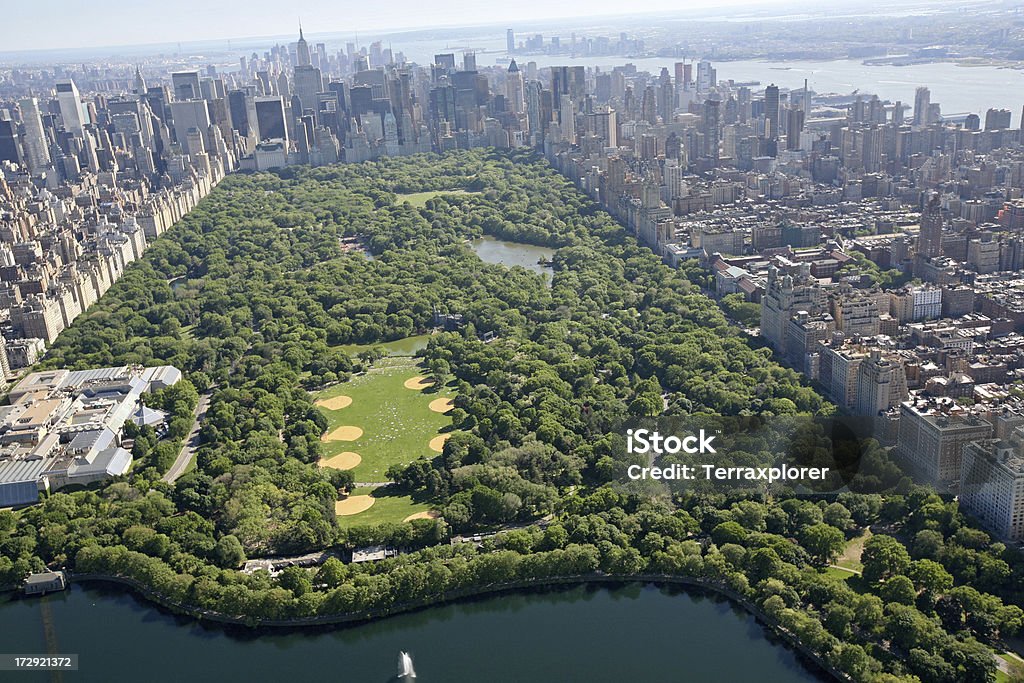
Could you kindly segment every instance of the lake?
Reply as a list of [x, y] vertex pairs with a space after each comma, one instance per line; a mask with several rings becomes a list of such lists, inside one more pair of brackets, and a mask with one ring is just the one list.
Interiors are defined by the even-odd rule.
[[550, 286], [551, 281], [552, 267], [538, 263], [543, 258], [546, 262], [554, 256], [554, 249], [517, 242], [500, 240], [490, 236], [485, 236], [470, 242], [471, 247], [481, 260], [488, 263], [502, 265], [507, 267], [520, 266], [545, 277]]
[[[57, 654], [79, 654], [79, 672], [63, 672], [64, 681], [145, 681], [149, 683], [221, 680], [258, 682], [316, 680], [367, 683], [395, 681], [398, 653], [404, 649], [412, 655], [419, 683], [614, 681], [713, 681], [777, 683], [828, 681], [739, 607], [717, 597], [652, 586], [630, 585], [618, 588], [580, 587], [537, 593], [504, 595], [423, 610], [358, 626], [316, 631], [260, 634], [203, 625], [163, 613], [116, 589], [74, 587], [66, 593], [0, 604], [0, 625], [6, 653], [46, 654], [43, 612], [47, 612]], [[9, 675], [15, 681], [52, 681], [49, 671]]]

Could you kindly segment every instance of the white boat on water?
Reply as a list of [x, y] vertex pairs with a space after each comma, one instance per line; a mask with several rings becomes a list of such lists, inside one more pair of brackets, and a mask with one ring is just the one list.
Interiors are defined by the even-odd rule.
[[402, 651], [399, 656], [398, 663], [398, 679], [415, 679], [416, 675], [411, 657], [407, 652]]

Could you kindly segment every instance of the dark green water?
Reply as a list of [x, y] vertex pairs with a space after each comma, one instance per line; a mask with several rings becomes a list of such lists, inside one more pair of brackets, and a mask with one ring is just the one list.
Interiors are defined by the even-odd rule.
[[[425, 610], [364, 625], [328, 630], [254, 635], [244, 631], [229, 631], [166, 615], [115, 589], [75, 588], [64, 594], [0, 604], [0, 652], [46, 654], [42, 613], [48, 609], [56, 634], [56, 652], [80, 654], [80, 671], [61, 673], [63, 681], [143, 681], [147, 683], [217, 681], [304, 683], [308, 681], [394, 683], [399, 650], [411, 652], [420, 683], [455, 682], [664, 682], [781, 683], [824, 680], [741, 609], [721, 599], [648, 586], [633, 585], [614, 589], [581, 587], [536, 594], [512, 594]], [[0, 673], [0, 681], [53, 681], [51, 673]]]
[[482, 261], [489, 263], [503, 265], [507, 267], [520, 266], [551, 279], [552, 268], [539, 264], [540, 259], [550, 260], [554, 254], [554, 249], [517, 242], [499, 240], [488, 235], [470, 242], [470, 245]]

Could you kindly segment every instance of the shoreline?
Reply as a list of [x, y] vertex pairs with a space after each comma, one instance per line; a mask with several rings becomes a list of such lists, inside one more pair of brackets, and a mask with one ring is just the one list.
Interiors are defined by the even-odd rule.
[[[803, 658], [808, 669], [835, 681], [852, 681], [849, 676], [828, 662], [823, 655], [809, 648], [751, 601], [723, 584], [703, 578], [657, 574], [613, 575], [600, 573], [516, 581], [448, 592], [436, 598], [361, 612], [281, 619], [265, 619], [243, 616], [235, 616], [172, 601], [139, 580], [111, 574], [69, 573], [69, 586], [74, 583], [113, 587], [134, 597], [145, 605], [174, 617], [188, 619], [204, 625], [214, 625], [229, 630], [235, 627], [244, 627], [246, 634], [317, 631], [342, 626], [357, 626], [390, 617], [507, 594], [524, 593], [538, 590], [590, 586], [613, 587], [617, 585], [638, 584], [682, 588], [686, 591], [705, 592], [741, 607], [772, 635], [779, 638]], [[15, 590], [14, 596], [7, 595], [7, 600], [28, 599]]]

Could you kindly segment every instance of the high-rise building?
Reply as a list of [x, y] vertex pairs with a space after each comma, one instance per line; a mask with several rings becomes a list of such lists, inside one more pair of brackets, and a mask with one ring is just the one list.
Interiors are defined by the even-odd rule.
[[917, 246], [917, 253], [919, 257], [928, 258], [934, 258], [942, 255], [942, 227], [943, 223], [938, 193], [932, 195], [927, 201], [921, 216], [920, 229]]
[[1024, 430], [1017, 428], [1008, 440], [991, 439], [969, 442], [964, 446], [959, 496], [960, 506], [1003, 540], [1014, 542], [1024, 540]]
[[507, 52], [511, 54], [515, 52], [515, 38], [513, 29], [509, 28], [506, 33], [506, 48]]
[[61, 117], [65, 130], [79, 137], [84, 137], [84, 120], [81, 99], [78, 89], [73, 80], [67, 79], [56, 82], [56, 88]]
[[917, 126], [922, 126], [931, 123], [929, 119], [930, 115], [930, 90], [926, 87], [917, 87], [915, 94], [915, 102], [913, 124]]
[[51, 161], [47, 140], [41, 118], [38, 102], [34, 96], [20, 100], [19, 105], [25, 130], [24, 144], [26, 161], [30, 172], [34, 175], [39, 175], [50, 167]]
[[719, 157], [720, 112], [720, 101], [716, 99], [708, 99], [704, 101], [703, 115], [704, 157], [717, 161]]
[[796, 150], [800, 149], [800, 138], [803, 131], [805, 119], [805, 112], [801, 109], [789, 109], [787, 115], [787, 125], [786, 150]]
[[881, 352], [877, 349], [872, 349], [868, 358], [861, 362], [858, 370], [857, 413], [861, 415], [872, 416], [878, 415], [900, 404], [907, 397], [908, 389], [904, 367], [899, 361], [882, 357]]
[[228, 109], [232, 128], [238, 131], [239, 135], [245, 137], [250, 134], [250, 130], [248, 118], [248, 105], [246, 99], [246, 92], [242, 90], [233, 90], [228, 93]]
[[302, 28], [300, 23], [299, 30], [299, 38], [296, 45], [296, 66], [311, 66], [311, 57], [309, 47], [307, 42], [304, 38]]
[[766, 291], [762, 299], [761, 316], [761, 335], [779, 353], [785, 355], [787, 344], [787, 328], [790, 318], [801, 310], [814, 317], [825, 310], [825, 295], [817, 280], [811, 276], [809, 263], [802, 263], [796, 276], [779, 272], [776, 266], [769, 267]]
[[897, 460], [908, 469], [911, 474], [921, 477], [924, 482], [935, 484], [959, 483], [961, 477], [964, 446], [971, 441], [990, 438], [992, 434], [992, 424], [972, 414], [959, 414], [952, 411], [952, 399], [917, 399], [903, 402], [900, 407], [899, 429], [895, 453]]
[[608, 108], [586, 115], [588, 132], [601, 139], [604, 147], [618, 147], [617, 130], [617, 116], [615, 110]]
[[184, 72], [175, 72], [171, 74], [174, 99], [183, 101], [187, 100], [200, 99], [202, 95], [198, 71], [186, 71]]
[[523, 79], [515, 60], [511, 59], [506, 75], [506, 95], [510, 111], [516, 114], [521, 114], [525, 112], [525, 96]]
[[779, 133], [780, 98], [778, 86], [771, 84], [765, 88], [765, 138], [774, 141], [779, 139]]
[[11, 119], [4, 114], [0, 112], [0, 161], [9, 161], [18, 164], [22, 164], [22, 156], [17, 124]]
[[294, 72], [294, 95], [298, 97], [300, 104], [300, 111], [293, 111], [293, 116], [298, 117], [308, 111], [316, 111], [318, 95], [323, 89], [323, 80], [320, 69], [307, 64], [296, 66]]
[[288, 129], [285, 117], [284, 104], [282, 97], [257, 97], [254, 104], [256, 119], [256, 127], [259, 140], [279, 139], [288, 141]]
[[989, 130], [1006, 129], [1010, 128], [1011, 122], [1011, 112], [1006, 109], [990, 109], [987, 110], [985, 120], [985, 130]]
[[571, 98], [567, 95], [562, 95], [560, 99], [560, 108], [559, 121], [563, 138], [566, 141], [570, 144], [575, 144], [576, 140], [575, 121], [575, 110]]
[[[211, 123], [206, 100], [173, 101], [170, 106], [173, 123], [177, 141], [186, 154], [195, 154], [213, 148], [212, 141], [209, 136]], [[189, 135], [190, 131], [196, 131], [202, 139], [202, 149], [198, 149], [196, 145], [189, 145]]]

